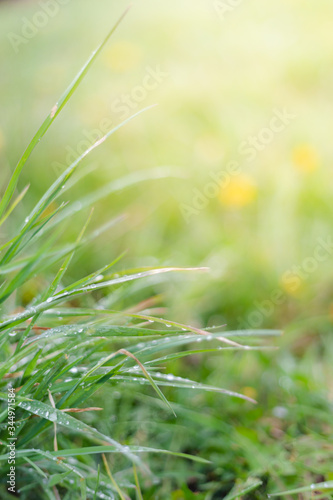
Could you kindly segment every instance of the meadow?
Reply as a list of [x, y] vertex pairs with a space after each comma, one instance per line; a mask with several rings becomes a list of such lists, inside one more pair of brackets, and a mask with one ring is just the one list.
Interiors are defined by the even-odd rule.
[[[105, 499], [216, 500], [280, 498], [294, 499], [333, 498], [332, 397], [333, 318], [332, 147], [332, 5], [329, 0], [225, 1], [170, 2], [136, 1], [99, 50], [91, 56], [129, 5], [125, 1], [28, 1], [0, 2], [0, 170], [0, 392], [0, 499]], [[14, 388], [16, 492], [9, 491], [8, 388]], [[15, 168], [37, 130], [34, 149], [21, 162], [22, 170], [16, 179]]]

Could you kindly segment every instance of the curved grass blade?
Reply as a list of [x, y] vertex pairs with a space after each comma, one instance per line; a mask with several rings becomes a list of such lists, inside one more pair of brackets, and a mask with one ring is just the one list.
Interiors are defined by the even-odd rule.
[[[76, 448], [64, 450], [60, 450], [59, 452], [48, 452], [48, 456], [56, 457], [60, 456], [65, 457], [81, 456], [94, 454], [109, 453], [119, 453], [119, 451], [109, 445], [105, 445], [103, 446], [99, 446]], [[211, 462], [203, 458], [185, 453], [175, 452], [168, 450], [139, 446], [132, 446], [130, 445], [125, 448], [133, 453], [153, 453], [170, 455], [190, 460], [198, 463], [209, 464]], [[46, 453], [39, 449], [27, 449], [23, 450], [17, 450], [16, 453], [17, 458], [24, 456], [30, 457], [36, 455], [42, 455]], [[5, 454], [0, 456], [0, 461], [7, 460], [9, 455]]]
[[332, 490], [333, 492], [333, 481], [325, 481], [327, 482], [316, 483], [306, 486], [286, 491], [275, 493], [269, 494], [268, 497], [269, 498], [273, 497], [290, 495], [303, 493], [308, 492], [321, 491]]
[[[154, 376], [155, 382], [157, 385], [174, 387], [186, 389], [193, 389], [204, 390], [210, 392], [215, 392], [239, 398], [255, 404], [257, 404], [255, 400], [244, 395], [236, 392], [221, 388], [204, 384], [198, 383], [192, 380], [172, 375], [173, 374], [163, 374], [155, 371]], [[122, 380], [128, 383], [135, 382], [139, 382], [143, 384], [147, 384], [148, 383], [145, 378], [136, 373], [133, 379], [133, 372], [130, 376], [122, 375], [115, 375], [112, 380]]]

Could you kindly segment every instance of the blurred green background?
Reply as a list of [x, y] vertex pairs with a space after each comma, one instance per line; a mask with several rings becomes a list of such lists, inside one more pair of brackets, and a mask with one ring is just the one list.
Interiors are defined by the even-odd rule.
[[[79, 89], [31, 157], [21, 179], [20, 188], [31, 183], [29, 194], [16, 212], [18, 225], [27, 210], [72, 159], [110, 128], [144, 107], [157, 104], [122, 128], [81, 165], [91, 172], [63, 195], [63, 200], [75, 199], [125, 175], [141, 173], [159, 166], [171, 173], [169, 177], [149, 180], [96, 203], [93, 220], [96, 227], [123, 212], [127, 217], [80, 253], [69, 272], [69, 281], [102, 266], [127, 249], [120, 266], [209, 266], [209, 273], [182, 274], [154, 281], [137, 291], [140, 300], [155, 292], [161, 294], [169, 318], [203, 327], [226, 323], [228, 328], [282, 328], [287, 333], [275, 343], [280, 350], [269, 353], [206, 357], [176, 364], [179, 373], [186, 376], [193, 371], [200, 380], [245, 392], [259, 401], [257, 408], [211, 395], [196, 395], [172, 392], [169, 397], [187, 407], [180, 425], [191, 425], [198, 442], [169, 425], [159, 439], [167, 441], [174, 435], [173, 445], [182, 449], [195, 447], [219, 466], [213, 471], [193, 470], [192, 490], [226, 492], [237, 479], [256, 473], [273, 490], [333, 479], [328, 457], [332, 458], [333, 442], [328, 438], [333, 396], [332, 371], [333, 272], [332, 267], [332, 119], [333, 113], [332, 2], [311, 0], [245, 1], [234, 7], [230, 1], [134, 1], [132, 9]], [[60, 4], [44, 23], [42, 1], [1, 2], [0, 11], [0, 106], [0, 139], [1, 185], [3, 189], [22, 151], [50, 109], [128, 3], [124, 2], [74, 0]], [[73, 240], [89, 211], [84, 211], [68, 222], [62, 238]], [[16, 301], [27, 302], [45, 283], [35, 280]], [[206, 434], [202, 431], [206, 418], [214, 420]], [[219, 187], [211, 184], [214, 174], [224, 180]], [[197, 408], [202, 407], [202, 421], [192, 416]], [[232, 161], [237, 171], [227, 174]], [[41, 28], [30, 27], [38, 18]], [[153, 406], [139, 411], [156, 412]], [[176, 485], [183, 482], [171, 475]]]

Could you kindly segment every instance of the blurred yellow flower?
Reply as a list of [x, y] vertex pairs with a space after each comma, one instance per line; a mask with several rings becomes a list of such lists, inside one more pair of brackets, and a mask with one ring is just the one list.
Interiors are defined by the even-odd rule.
[[242, 388], [241, 393], [250, 398], [255, 399], [257, 398], [258, 394], [255, 388], [248, 386]]
[[118, 73], [123, 73], [132, 69], [138, 66], [142, 59], [142, 52], [140, 48], [136, 45], [132, 43], [128, 42], [119, 42], [116, 43], [104, 52], [103, 61], [105, 65], [114, 71]]
[[227, 185], [223, 187], [220, 192], [219, 198], [222, 204], [226, 206], [236, 208], [240, 208], [250, 204], [256, 199], [257, 195], [257, 188], [253, 180], [249, 177], [245, 175], [241, 174], [234, 178], [231, 178]]
[[301, 172], [306, 173], [311, 173], [319, 168], [319, 158], [317, 153], [315, 149], [311, 145], [305, 144], [301, 144], [294, 148], [292, 155], [292, 160], [295, 168]]
[[295, 297], [299, 296], [302, 291], [304, 288], [304, 281], [296, 274], [291, 272], [287, 272], [281, 279], [280, 282], [281, 287], [286, 294]]

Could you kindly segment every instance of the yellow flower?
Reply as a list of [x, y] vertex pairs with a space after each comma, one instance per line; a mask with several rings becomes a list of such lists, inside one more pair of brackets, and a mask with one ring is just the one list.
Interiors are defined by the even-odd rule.
[[250, 398], [255, 399], [257, 398], [258, 394], [255, 388], [248, 386], [242, 388], [241, 393]]
[[137, 67], [142, 59], [142, 52], [140, 48], [136, 45], [129, 42], [118, 42], [105, 51], [103, 58], [104, 64], [108, 67], [114, 71], [118, 73], [123, 73]]
[[251, 203], [256, 199], [257, 195], [257, 188], [255, 184], [252, 179], [245, 175], [239, 173], [236, 178], [231, 178], [228, 184], [221, 189], [220, 193], [219, 198], [222, 204], [228, 207], [237, 208], [241, 208]]
[[280, 281], [280, 283], [281, 287], [286, 294], [291, 296], [296, 297], [300, 295], [304, 289], [304, 282], [301, 278], [300, 276], [295, 273], [291, 272], [286, 272], [282, 277]]
[[305, 144], [301, 144], [294, 148], [292, 155], [292, 160], [294, 165], [296, 169], [303, 173], [311, 173], [319, 168], [319, 158], [317, 153], [315, 149], [311, 145]]

